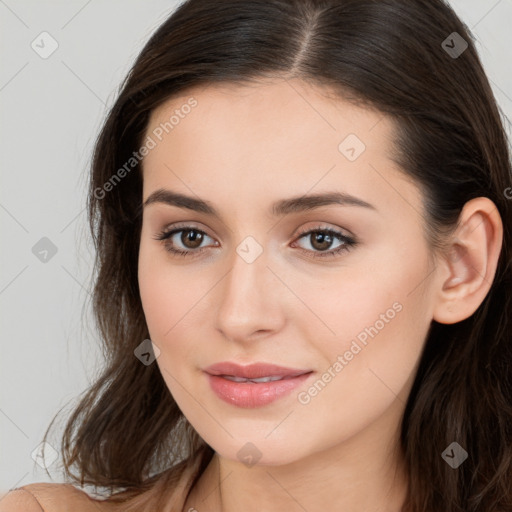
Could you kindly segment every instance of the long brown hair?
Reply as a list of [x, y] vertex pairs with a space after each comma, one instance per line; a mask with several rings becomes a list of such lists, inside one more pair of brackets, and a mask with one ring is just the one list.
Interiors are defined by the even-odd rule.
[[[263, 77], [300, 78], [318, 86], [328, 85], [342, 97], [379, 110], [396, 121], [396, 161], [422, 187], [426, 214], [425, 231], [432, 250], [443, 248], [444, 235], [453, 231], [465, 202], [483, 195], [493, 200], [504, 223], [504, 238], [494, 282], [482, 305], [466, 320], [450, 325], [432, 323], [401, 424], [401, 443], [410, 481], [404, 512], [480, 512], [512, 509], [512, 200], [512, 169], [504, 124], [469, 30], [444, 0], [186, 0], [178, 6], [147, 42], [126, 78], [96, 142], [91, 173], [88, 207], [90, 226], [96, 249], [93, 308], [104, 345], [105, 369], [83, 397], [67, 422], [61, 443], [66, 475], [74, 482], [108, 488], [113, 502], [127, 499], [149, 507], [151, 494], [165, 504], [165, 492], [179, 481], [195, 482], [214, 454], [185, 419], [166, 386], [156, 364], [145, 366], [134, 355], [135, 348], [149, 336], [139, 296], [137, 269], [141, 223], [142, 177], [139, 161], [126, 165], [142, 144], [150, 113], [166, 100], [196, 85], [220, 82], [240, 84]], [[440, 455], [454, 440], [468, 452], [468, 459], [455, 470]]]

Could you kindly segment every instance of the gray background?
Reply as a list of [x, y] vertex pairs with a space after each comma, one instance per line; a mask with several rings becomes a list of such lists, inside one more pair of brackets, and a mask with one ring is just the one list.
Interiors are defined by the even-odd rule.
[[[175, 7], [175, 1], [92, 0], [84, 1], [0, 0], [1, 46], [0, 91], [0, 129], [1, 153], [0, 222], [2, 237], [0, 268], [1, 355], [0, 372], [0, 494], [13, 487], [51, 479], [32, 458], [51, 419], [65, 405], [68, 412], [80, 394], [94, 379], [102, 362], [88, 304], [93, 255], [87, 229], [85, 208], [87, 177], [92, 145], [107, 111], [113, 103], [116, 89], [149, 36]], [[478, 38], [478, 47], [498, 101], [507, 117], [512, 118], [512, 82], [511, 49], [512, 0], [452, 0], [452, 5]], [[45, 60], [30, 45], [45, 30], [58, 42], [58, 49]], [[46, 256], [46, 263], [31, 250], [44, 236], [50, 240], [58, 252]], [[54, 480], [60, 481], [59, 465], [57, 461], [48, 467]], [[62, 414], [59, 421], [62, 426], [67, 415]], [[51, 463], [51, 453], [47, 451], [47, 461]]]

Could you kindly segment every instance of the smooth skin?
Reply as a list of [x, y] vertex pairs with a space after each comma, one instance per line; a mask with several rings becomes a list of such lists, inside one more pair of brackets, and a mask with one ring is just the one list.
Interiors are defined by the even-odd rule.
[[[190, 423], [217, 453], [187, 499], [184, 510], [211, 511], [295, 511], [398, 512], [405, 496], [407, 477], [397, 445], [400, 423], [431, 322], [454, 323], [468, 318], [486, 297], [494, 277], [503, 236], [502, 222], [493, 202], [483, 196], [466, 203], [446, 254], [433, 254], [425, 239], [421, 189], [390, 160], [394, 123], [381, 113], [349, 103], [298, 79], [265, 81], [249, 85], [221, 84], [197, 87], [169, 100], [153, 111], [145, 134], [158, 142], [143, 161], [143, 202], [160, 187], [210, 202], [220, 217], [159, 202], [144, 207], [139, 256], [139, 281], [141, 297], [151, 339], [161, 352], [156, 360], [171, 394]], [[240, 408], [221, 401], [210, 388], [203, 368], [219, 361], [262, 362], [313, 370], [313, 376], [296, 391], [262, 408]], [[335, 191], [351, 194], [374, 207], [333, 204], [277, 217], [271, 214], [271, 205], [278, 200]], [[388, 320], [332, 379], [304, 405], [298, 399], [347, 351], [360, 333], [377, 325], [383, 314]], [[357, 244], [334, 256], [318, 256], [344, 244], [334, 236], [330, 245], [300, 231], [330, 229], [357, 240]], [[152, 133], [193, 97], [198, 104], [158, 141]], [[205, 232], [202, 241], [191, 241], [181, 232], [166, 240], [155, 239], [163, 229], [169, 231], [179, 224]], [[249, 467], [236, 455], [247, 442], [256, 446], [262, 458]], [[342, 143], [352, 133], [366, 146], [356, 160]], [[250, 264], [236, 251], [239, 246], [255, 251], [259, 245], [263, 252]], [[192, 251], [190, 256], [172, 255], [167, 248]], [[393, 304], [402, 306], [389, 320]], [[258, 243], [246, 246], [248, 236]], [[447, 447], [437, 446], [439, 454]]]

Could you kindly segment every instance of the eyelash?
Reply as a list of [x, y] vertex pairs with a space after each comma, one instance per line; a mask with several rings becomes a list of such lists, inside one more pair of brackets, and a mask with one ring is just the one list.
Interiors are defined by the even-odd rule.
[[[309, 235], [317, 233], [321, 233], [328, 234], [344, 243], [337, 248], [327, 251], [313, 251], [299, 247], [299, 250], [308, 253], [315, 252], [314, 258], [322, 258], [333, 257], [350, 250], [358, 244], [353, 238], [348, 237], [337, 231], [329, 228], [317, 227], [312, 229], [306, 229], [299, 232], [297, 240]], [[186, 225], [173, 228], [172, 230], [162, 230], [154, 239], [164, 242], [171, 238], [174, 234], [186, 231], [193, 231], [209, 236], [207, 233], [193, 226]], [[175, 255], [185, 257], [196, 256], [204, 251], [206, 247], [194, 250], [183, 250], [172, 247], [169, 243], [165, 243], [165, 249]]]

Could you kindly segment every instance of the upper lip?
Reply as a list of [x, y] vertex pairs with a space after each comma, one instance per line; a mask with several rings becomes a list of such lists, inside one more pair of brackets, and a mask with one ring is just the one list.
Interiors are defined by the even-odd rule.
[[255, 363], [243, 366], [233, 362], [220, 362], [205, 368], [206, 372], [212, 375], [224, 375], [251, 379], [275, 376], [286, 377], [293, 377], [312, 372], [309, 370], [291, 368], [280, 366], [274, 364], [260, 363]]

